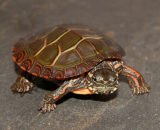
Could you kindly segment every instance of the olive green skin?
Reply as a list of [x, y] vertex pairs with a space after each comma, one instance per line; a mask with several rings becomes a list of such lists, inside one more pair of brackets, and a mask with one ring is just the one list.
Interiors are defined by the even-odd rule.
[[98, 64], [105, 60], [121, 60], [124, 54], [124, 52], [122, 48], [111, 40], [111, 39], [99, 34], [92, 30], [87, 28], [83, 27], [68, 25], [61, 25], [42, 35], [36, 37], [31, 40], [26, 40], [20, 41], [16, 43], [13, 49], [13, 59], [18, 66], [22, 69], [36, 76], [44, 78], [50, 80], [64, 80], [76, 76], [81, 75], [95, 67]]

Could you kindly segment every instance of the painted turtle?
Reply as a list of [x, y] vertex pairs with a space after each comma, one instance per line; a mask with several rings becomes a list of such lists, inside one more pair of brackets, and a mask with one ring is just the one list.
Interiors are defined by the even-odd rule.
[[[118, 89], [119, 84], [118, 79], [120, 74], [128, 78], [131, 89], [133, 94], [143, 94], [149, 92], [149, 87], [140, 73], [134, 69], [128, 66], [123, 62], [122, 57], [124, 56], [124, 52], [122, 48], [110, 39], [98, 34], [94, 31], [85, 27], [60, 25], [56, 27], [50, 31], [40, 36], [36, 36], [30, 40], [22, 40], [16, 43], [13, 49], [13, 61], [23, 70], [35, 76], [40, 77], [59, 84], [59, 88], [52, 92], [46, 95], [43, 100], [40, 110], [45, 113], [54, 110], [56, 106], [55, 102], [71, 91], [76, 94], [110, 94], [114, 92]], [[12, 90], [17, 92], [24, 93], [31, 91], [34, 86], [32, 82], [25, 77], [21, 75], [16, 81], [12, 87]]]

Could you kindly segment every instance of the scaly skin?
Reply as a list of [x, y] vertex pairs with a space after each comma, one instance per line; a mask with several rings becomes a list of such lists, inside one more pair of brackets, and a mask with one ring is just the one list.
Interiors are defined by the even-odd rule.
[[55, 102], [62, 98], [62, 97], [68, 93], [78, 89], [84, 88], [85, 84], [84, 81], [85, 79], [81, 77], [77, 77], [79, 78], [72, 79], [64, 82], [59, 88], [52, 92], [46, 95], [45, 96], [42, 102], [41, 106], [39, 110], [43, 113], [49, 112], [53, 111], [56, 107], [56, 106]]
[[[131, 87], [132, 93], [137, 95], [140, 94], [148, 93], [150, 88], [149, 88], [148, 84], [144, 81], [144, 79], [140, 73], [134, 69], [126, 65], [121, 61], [105, 61], [97, 65], [93, 70], [89, 71], [87, 75], [82, 75], [78, 77], [73, 78], [69, 80], [64, 81], [64, 83], [58, 88], [54, 91], [46, 95], [45, 96], [42, 102], [41, 106], [39, 110], [43, 113], [49, 112], [53, 111], [56, 107], [55, 103], [65, 95], [71, 92], [78, 94], [109, 94], [115, 92], [118, 88], [118, 75], [122, 75], [128, 78], [129, 82], [129, 84]], [[12, 91], [21, 93], [25, 93], [30, 91], [32, 90], [34, 85], [29, 80], [24, 77], [19, 77], [16, 82], [12, 87]], [[94, 77], [97, 73], [98, 78], [97, 79], [101, 80], [100, 82], [96, 82]], [[109, 82], [105, 83], [107, 82], [106, 81], [111, 81]], [[102, 81], [104, 81], [106, 82], [102, 82]]]
[[146, 83], [142, 75], [137, 71], [129, 66], [125, 65], [124, 66], [123, 70], [122, 75], [126, 76], [128, 78], [130, 87], [131, 87], [132, 93], [137, 95], [141, 94], [148, 93], [150, 89], [149, 85]]
[[[140, 94], [148, 93], [150, 88], [146, 82], [145, 83], [144, 79], [141, 74], [134, 69], [126, 65], [124, 65], [122, 61], [105, 61], [103, 62], [92, 70], [93, 71], [90, 71], [86, 77], [84, 77], [68, 80], [70, 81], [65, 81], [57, 90], [45, 96], [44, 100], [43, 101], [42, 106], [40, 109], [42, 113], [50, 112], [56, 108], [55, 102], [61, 98], [66, 94], [69, 92], [72, 92], [79, 91], [78, 94], [83, 94], [85, 91], [85, 94], [103, 94], [98, 89], [97, 87], [93, 85], [92, 76], [93, 78], [93, 73], [103, 66], [105, 68], [109, 68], [118, 75], [120, 74], [123, 75], [128, 78], [130, 87], [131, 87], [132, 93], [137, 95]], [[100, 93], [96, 92], [99, 91]], [[107, 94], [109, 94], [108, 92]], [[86, 91], [87, 90], [89, 91]], [[111, 92], [112, 94], [112, 91]]]

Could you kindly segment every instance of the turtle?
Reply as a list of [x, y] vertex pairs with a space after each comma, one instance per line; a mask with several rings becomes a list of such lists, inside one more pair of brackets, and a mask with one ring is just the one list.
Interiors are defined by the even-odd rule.
[[[28, 39], [20, 40], [14, 44], [13, 50], [13, 54], [12, 58], [16, 65], [22, 70], [36, 77], [39, 77], [57, 84], [59, 86], [56, 90], [52, 91], [45, 95], [42, 101], [41, 106], [39, 110], [43, 113], [49, 112], [53, 111], [56, 107], [56, 102], [62, 98], [65, 95], [71, 92], [71, 93], [83, 95], [99, 94], [108, 95], [118, 91], [119, 86], [119, 76], [121, 75], [127, 78], [133, 95], [139, 95], [149, 93], [150, 87], [145, 81], [142, 75], [138, 71], [131, 67], [126, 64], [123, 58], [125, 56], [125, 52], [123, 48], [114, 41], [113, 38], [107, 36], [91, 28], [77, 25], [58, 25], [46, 32]], [[31, 91], [35, 86], [33, 82], [28, 79], [20, 73], [16, 81], [11, 88], [13, 92], [22, 93], [26, 93]]]

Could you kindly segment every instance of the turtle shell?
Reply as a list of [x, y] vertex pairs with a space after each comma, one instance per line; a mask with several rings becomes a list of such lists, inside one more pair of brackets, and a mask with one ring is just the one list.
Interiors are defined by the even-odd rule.
[[42, 77], [49, 80], [53, 80], [55, 79], [62, 80], [83, 74], [83, 73], [87, 72], [101, 62], [105, 60], [113, 60], [115, 59], [120, 60], [124, 54], [124, 52], [122, 48], [110, 39], [98, 34], [94, 31], [85, 27], [60, 25], [54, 28], [48, 32], [42, 35], [33, 37], [29, 40], [21, 40], [16, 43], [13, 49], [13, 59], [18, 66], [22, 69], [30, 73], [35, 76]]

